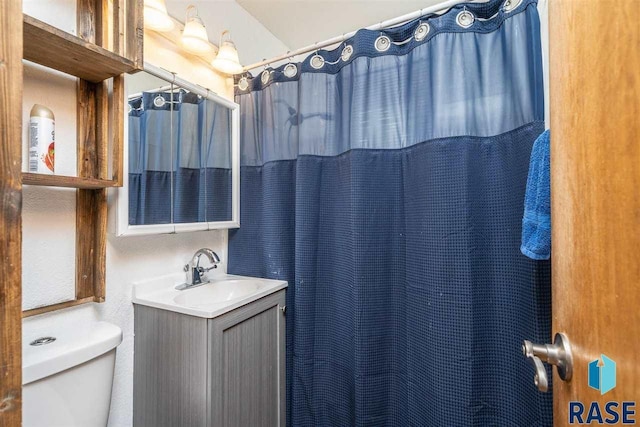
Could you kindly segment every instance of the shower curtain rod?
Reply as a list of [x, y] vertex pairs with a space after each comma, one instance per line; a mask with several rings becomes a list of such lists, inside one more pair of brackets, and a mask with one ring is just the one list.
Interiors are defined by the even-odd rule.
[[[398, 25], [410, 21], [426, 14], [435, 13], [447, 10], [461, 3], [485, 3], [490, 0], [448, 0], [441, 3], [428, 7], [394, 18], [366, 27], [367, 30], [378, 30]], [[347, 33], [298, 49], [294, 51], [290, 51], [285, 54], [251, 64], [247, 66], [243, 67], [243, 73], [256, 68], [293, 57], [299, 55], [317, 50], [335, 44], [343, 42], [356, 34], [357, 30]]]
[[[173, 92], [182, 89], [180, 86], [176, 86], [175, 84], [171, 84], [169, 85], [163, 86], [156, 89], [152, 89], [152, 91], [164, 92], [171, 91]], [[138, 92], [140, 93], [136, 93], [128, 95], [128, 99], [130, 99], [140, 97], [143, 95], [143, 92]]]

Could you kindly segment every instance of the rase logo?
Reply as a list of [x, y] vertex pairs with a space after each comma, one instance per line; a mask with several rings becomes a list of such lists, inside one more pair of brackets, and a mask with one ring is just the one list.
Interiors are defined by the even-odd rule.
[[588, 383], [589, 387], [599, 390], [602, 395], [616, 387], [616, 364], [613, 360], [602, 354], [601, 359], [596, 359], [589, 363], [588, 376]]
[[[575, 401], [569, 402], [569, 424], [603, 424], [607, 425], [618, 424], [635, 424], [635, 402], [631, 401], [624, 402], [611, 401], [607, 402], [602, 406], [597, 402], [591, 402], [587, 409], [585, 405], [581, 402]], [[616, 363], [606, 355], [602, 354], [600, 359], [596, 359], [589, 363], [588, 374], [588, 386], [599, 391], [602, 396], [616, 387]]]

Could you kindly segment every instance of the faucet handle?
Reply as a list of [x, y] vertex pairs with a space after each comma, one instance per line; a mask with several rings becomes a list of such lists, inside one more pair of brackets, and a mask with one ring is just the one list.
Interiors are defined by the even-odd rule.
[[211, 266], [207, 268], [202, 267], [198, 267], [201, 273], [207, 272], [218, 267], [218, 263], [216, 263]]

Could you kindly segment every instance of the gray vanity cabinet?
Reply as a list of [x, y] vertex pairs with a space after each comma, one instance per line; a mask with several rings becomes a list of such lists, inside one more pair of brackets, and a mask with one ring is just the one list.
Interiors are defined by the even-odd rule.
[[135, 304], [134, 399], [134, 426], [172, 427], [203, 426], [210, 427], [285, 426], [285, 291], [281, 290], [215, 318], [206, 319], [142, 305]]

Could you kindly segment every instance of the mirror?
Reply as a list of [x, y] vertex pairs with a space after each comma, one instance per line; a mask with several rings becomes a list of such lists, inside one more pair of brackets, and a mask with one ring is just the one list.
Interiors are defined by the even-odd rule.
[[118, 193], [117, 235], [172, 233], [176, 232], [239, 227], [239, 112], [238, 105], [203, 88], [185, 81], [160, 68], [145, 63], [145, 71], [127, 76], [125, 82], [127, 97], [125, 136], [125, 183]]

